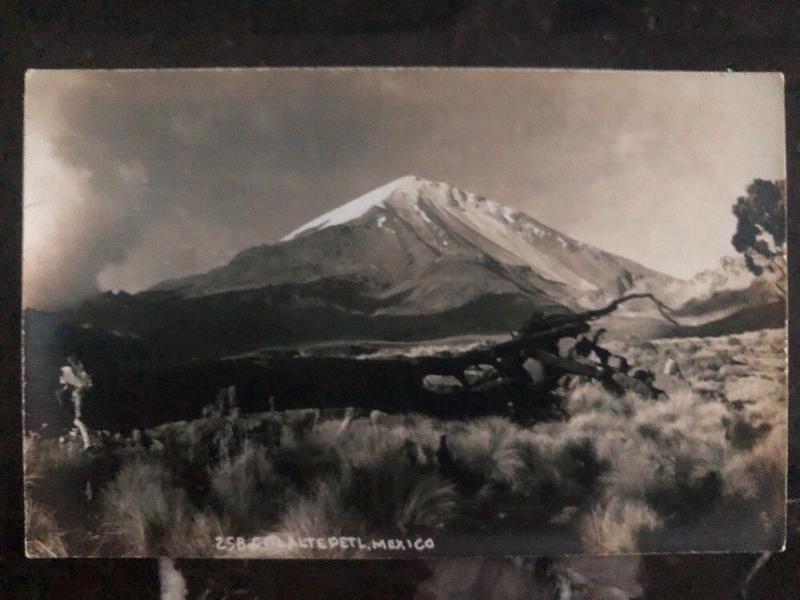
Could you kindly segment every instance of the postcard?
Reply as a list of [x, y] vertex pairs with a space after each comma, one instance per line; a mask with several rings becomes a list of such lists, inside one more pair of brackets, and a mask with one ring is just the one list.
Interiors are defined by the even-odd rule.
[[786, 191], [783, 79], [781, 74], [446, 68], [269, 68], [178, 70], [32, 70], [26, 76], [24, 136], [23, 383], [26, 549], [30, 557], [380, 558], [776, 551], [784, 547], [787, 454]]

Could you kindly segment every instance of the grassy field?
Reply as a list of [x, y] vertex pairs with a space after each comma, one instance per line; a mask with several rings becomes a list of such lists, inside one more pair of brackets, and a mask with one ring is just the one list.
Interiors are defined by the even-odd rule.
[[261, 536], [271, 533], [299, 537], [358, 536], [401, 538], [417, 535], [439, 539], [473, 532], [499, 541], [522, 537], [540, 541], [539, 553], [566, 552], [610, 553], [775, 548], [781, 543], [784, 521], [784, 479], [786, 455], [786, 405], [784, 331], [767, 330], [718, 338], [686, 338], [637, 343], [612, 342], [606, 345], [635, 364], [661, 373], [666, 357], [674, 355], [682, 375], [660, 375], [656, 383], [670, 394], [668, 401], [611, 395], [598, 384], [577, 378], [564, 379], [562, 392], [567, 418], [525, 427], [501, 417], [451, 422], [417, 415], [357, 415], [350, 421], [310, 411], [248, 415], [214, 414], [202, 419], [164, 425], [137, 436], [122, 437], [94, 432], [93, 447], [84, 452], [73, 434], [60, 441], [31, 434], [25, 438], [27, 549], [31, 556], [101, 555], [242, 556], [366, 556], [357, 549], [314, 550], [265, 548], [217, 549], [215, 536]]

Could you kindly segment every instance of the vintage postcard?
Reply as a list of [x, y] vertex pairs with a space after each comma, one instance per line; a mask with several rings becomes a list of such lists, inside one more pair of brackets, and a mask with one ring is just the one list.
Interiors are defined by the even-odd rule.
[[506, 69], [294, 68], [124, 71], [29, 71], [25, 93], [23, 306], [26, 545], [28, 556], [153, 556], [243, 558], [385, 558], [779, 550], [784, 545], [787, 431], [785, 155], [782, 75], [773, 73], [679, 73]]

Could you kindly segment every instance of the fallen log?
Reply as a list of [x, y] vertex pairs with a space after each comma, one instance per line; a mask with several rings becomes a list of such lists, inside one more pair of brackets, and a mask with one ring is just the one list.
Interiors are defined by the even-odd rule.
[[[648, 298], [654, 301], [666, 318], [668, 309], [650, 294], [634, 294], [618, 298], [603, 308], [572, 314], [534, 316], [508, 340], [449, 355], [381, 358], [307, 356], [265, 352], [260, 355], [187, 364], [178, 367], [133, 370], [111, 369], [93, 374], [95, 386], [87, 400], [87, 424], [94, 429], [125, 430], [140, 429], [171, 421], [199, 418], [204, 406], [213, 402], [219, 389], [235, 386], [238, 407], [242, 413], [292, 409], [356, 407], [366, 414], [373, 410], [391, 413], [417, 412], [448, 418], [503, 414], [526, 420], [550, 418], [559, 414], [560, 397], [555, 392], [564, 375], [579, 376], [600, 381], [614, 394], [630, 390], [655, 397], [660, 392], [650, 384], [606, 365], [558, 355], [559, 339], [580, 337], [591, 330], [590, 322], [611, 313], [628, 300]], [[451, 394], [435, 393], [423, 385], [427, 375], [454, 376], [460, 383]], [[525, 366], [529, 360], [539, 361], [541, 374], [534, 380]], [[471, 382], [467, 370], [478, 368], [494, 374]]]

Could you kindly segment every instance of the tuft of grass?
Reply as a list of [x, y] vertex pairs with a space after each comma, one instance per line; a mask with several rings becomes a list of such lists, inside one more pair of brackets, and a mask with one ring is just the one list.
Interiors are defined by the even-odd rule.
[[211, 469], [210, 476], [211, 493], [216, 505], [227, 518], [237, 532], [250, 531], [273, 524], [285, 502], [286, 481], [276, 474], [272, 462], [268, 456], [266, 449], [259, 445], [246, 442], [243, 451], [233, 459], [227, 458], [221, 461]]
[[26, 521], [25, 534], [25, 545], [26, 555], [31, 558], [56, 558], [69, 556], [67, 544], [57, 524], [54, 512], [31, 500], [26, 499], [25, 506]]
[[458, 501], [455, 485], [445, 481], [440, 477], [434, 474], [429, 474], [416, 481], [401, 498], [395, 511], [394, 521], [400, 531], [404, 533], [411, 531], [431, 531], [444, 529], [457, 513]]
[[[598, 385], [591, 383], [577, 390], [577, 401], [568, 396], [567, 402], [572, 416], [567, 422], [534, 427], [535, 432], [555, 439], [572, 438], [587, 438], [593, 440], [598, 460], [610, 467], [602, 475], [602, 485], [616, 496], [633, 500], [643, 500], [658, 497], [666, 514], [679, 508], [675, 503], [701, 488], [712, 493], [713, 479], [719, 475], [729, 455], [728, 427], [732, 417], [729, 408], [718, 402], [708, 402], [688, 389], [673, 393], [668, 401], [654, 401], [629, 394], [619, 397], [611, 397]], [[713, 494], [704, 498], [713, 502]], [[674, 503], [666, 501], [673, 495]]]
[[458, 431], [449, 438], [449, 444], [454, 455], [461, 463], [481, 481], [509, 483], [513, 481], [522, 464], [517, 443], [522, 430], [519, 426], [502, 417], [489, 417], [475, 420], [467, 424], [462, 431]]
[[44, 439], [36, 434], [26, 434], [23, 439], [23, 450], [25, 477], [27, 483], [35, 484], [40, 480], [60, 470], [76, 470], [82, 468], [88, 460], [87, 454], [83, 452], [82, 444], [78, 439], [66, 437], [60, 445], [51, 439]]
[[587, 552], [594, 554], [607, 554], [636, 553], [639, 548], [638, 540], [640, 535], [646, 531], [653, 531], [661, 527], [663, 523], [656, 513], [647, 505], [638, 501], [625, 501], [614, 498], [607, 502], [596, 506], [582, 520], [580, 526], [581, 538]]
[[726, 465], [722, 473], [722, 484], [725, 497], [730, 505], [749, 508], [751, 512], [758, 512], [758, 518], [764, 533], [777, 539], [782, 537], [785, 518], [785, 504], [783, 494], [787, 464], [786, 444], [787, 430], [785, 425], [773, 430], [763, 439], [756, 443], [749, 452], [736, 454]]
[[172, 540], [180, 539], [189, 528], [195, 510], [187, 499], [185, 491], [177, 487], [169, 474], [159, 465], [136, 459], [122, 467], [117, 476], [104, 490], [102, 499], [105, 530], [121, 544], [124, 554], [137, 556], [168, 555]]
[[[363, 527], [351, 512], [344, 506], [341, 482], [333, 480], [323, 480], [318, 483], [312, 493], [307, 496], [300, 496], [290, 503], [279, 521], [277, 535], [282, 536], [292, 536], [298, 538], [322, 538], [343, 535], [357, 535]], [[352, 557], [355, 550], [338, 548], [325, 555], [332, 558]], [[288, 553], [294, 557], [310, 557], [314, 555], [312, 550], [297, 549]]]
[[377, 531], [405, 533], [411, 531], [443, 529], [456, 512], [458, 497], [454, 483], [445, 480], [431, 467], [422, 467], [410, 464], [402, 454], [401, 449], [383, 451], [371, 461], [349, 466], [349, 475], [344, 482], [343, 490], [346, 505], [351, 506], [361, 519]]
[[203, 511], [192, 514], [190, 518], [182, 520], [172, 534], [167, 540], [166, 547], [169, 556], [182, 557], [209, 557], [226, 554], [216, 549], [215, 538], [230, 535], [233, 529], [228, 520], [210, 511]]

